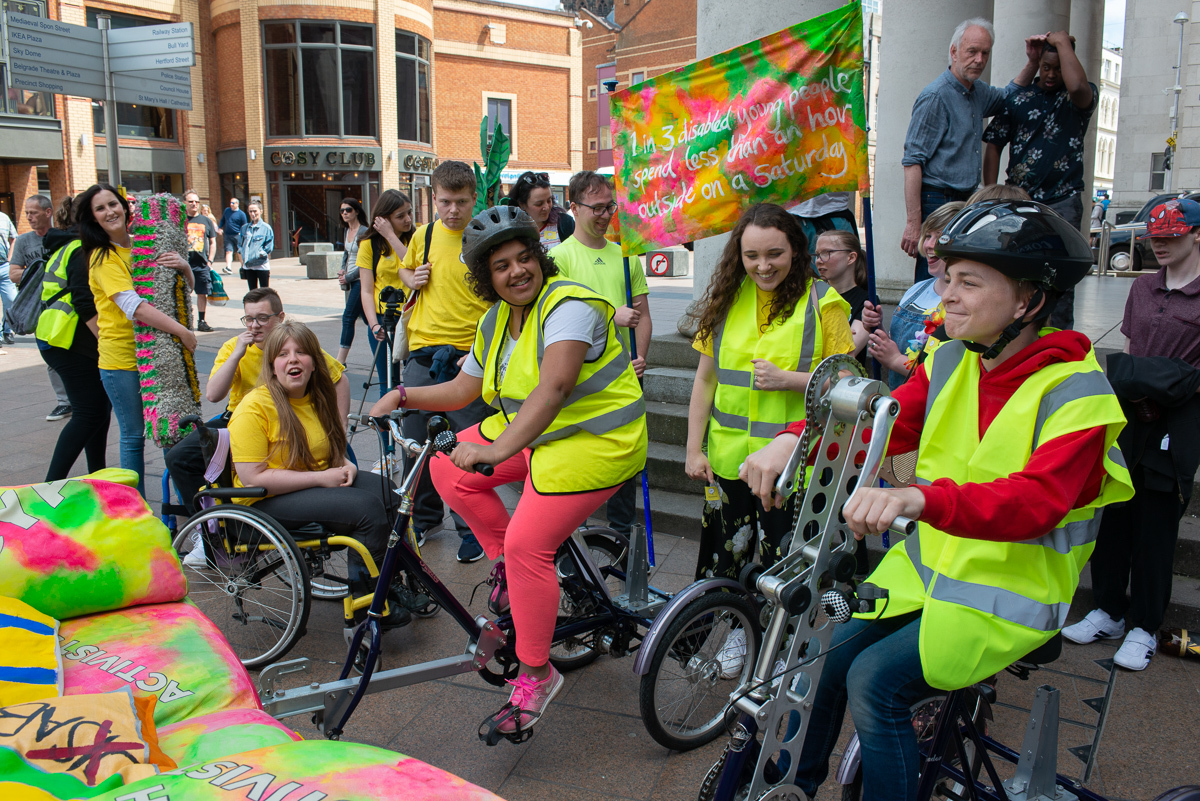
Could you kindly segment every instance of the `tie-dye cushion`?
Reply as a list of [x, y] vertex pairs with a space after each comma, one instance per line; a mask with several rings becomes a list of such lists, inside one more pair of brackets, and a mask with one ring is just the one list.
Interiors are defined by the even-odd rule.
[[14, 488], [0, 488], [0, 595], [18, 598], [46, 615], [62, 620], [102, 611], [180, 600], [186, 595], [186, 583], [167, 528], [156, 518], [136, 489], [116, 483], [91, 479], [72, 479]]
[[198, 716], [229, 709], [261, 709], [251, 678], [214, 624], [189, 602], [134, 607], [63, 622], [59, 625], [64, 669], [64, 691], [66, 695], [104, 692], [130, 687], [136, 695], [157, 695], [156, 725], [165, 726]]
[[497, 796], [447, 772], [394, 752], [372, 746], [332, 741], [304, 741], [264, 748], [160, 775], [99, 796], [104, 801], [115, 801], [119, 798], [168, 798], [172, 801], [226, 801], [233, 798], [276, 799], [336, 799], [346, 801], [501, 801]]
[[263, 711], [255, 709], [233, 709], [193, 718], [163, 727], [159, 732], [159, 746], [181, 767], [187, 767], [234, 754], [289, 742], [303, 740], [300, 736]]

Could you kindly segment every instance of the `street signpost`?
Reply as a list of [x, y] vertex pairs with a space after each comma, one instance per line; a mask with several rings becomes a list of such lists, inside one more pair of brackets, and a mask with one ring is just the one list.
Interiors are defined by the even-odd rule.
[[121, 182], [117, 142], [116, 102], [140, 104], [184, 110], [192, 110], [191, 81], [186, 69], [195, 65], [193, 27], [190, 21], [112, 30], [110, 17], [100, 14], [97, 29], [14, 12], [8, 12], [7, 20], [10, 73], [14, 88], [104, 100], [109, 183], [119, 186]]

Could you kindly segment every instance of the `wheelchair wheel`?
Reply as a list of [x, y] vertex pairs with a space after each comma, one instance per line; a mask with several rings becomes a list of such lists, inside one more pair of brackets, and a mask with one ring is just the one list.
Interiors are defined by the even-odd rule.
[[[648, 672], [642, 677], [639, 696], [641, 715], [648, 731], [657, 743], [673, 750], [689, 750], [710, 742], [724, 731], [725, 712], [731, 693], [751, 676], [761, 642], [758, 609], [741, 594], [730, 592], [709, 592], [688, 603], [666, 629], [653, 654]], [[744, 632], [746, 651], [739, 667], [735, 665], [736, 675], [724, 678], [721, 655], [728, 639], [739, 629]]]
[[[589, 586], [583, 583], [578, 574], [578, 569], [565, 544], [557, 552], [555, 560], [560, 586], [560, 608], [556, 625], [561, 626], [594, 614], [598, 608], [597, 600]], [[582, 635], [564, 638], [551, 643], [550, 661], [560, 673], [578, 669], [594, 661], [601, 654], [591, 643], [595, 633], [594, 629]], [[621, 535], [606, 529], [591, 529], [583, 533], [590, 559], [602, 570], [607, 566], [622, 567], [628, 545]], [[607, 577], [610, 595], [618, 595], [621, 591], [621, 581], [615, 577]]]
[[[189, 598], [221, 631], [244, 666], [258, 668], [276, 661], [288, 653], [305, 631], [310, 609], [309, 570], [303, 555], [290, 535], [270, 517], [247, 506], [222, 504], [200, 512], [183, 525], [173, 543], [178, 551], [188, 546], [193, 532], [201, 531], [205, 542], [206, 566], [199, 569], [188, 568]], [[209, 522], [217, 525], [215, 534], [207, 531]]]
[[322, 569], [327, 575], [314, 575], [311, 581], [311, 591], [313, 599], [324, 600], [341, 600], [350, 592], [347, 584], [334, 578], [333, 576], [348, 577], [348, 557], [349, 549], [344, 548], [331, 552], [327, 558], [319, 556], [322, 563]]

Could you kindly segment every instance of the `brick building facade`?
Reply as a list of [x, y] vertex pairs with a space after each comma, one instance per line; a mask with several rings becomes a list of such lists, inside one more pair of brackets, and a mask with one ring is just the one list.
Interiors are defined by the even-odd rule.
[[[327, 5], [306, 0], [82, 0], [0, 0], [0, 8], [93, 27], [100, 12], [113, 16], [112, 28], [188, 20], [195, 33], [196, 66], [190, 70], [193, 108], [190, 113], [117, 104], [122, 181], [133, 194], [194, 188], [219, 217], [230, 197], [261, 200], [276, 233], [277, 255], [290, 254], [293, 232], [300, 241], [339, 241], [337, 209], [343, 196], [357, 197], [368, 206], [383, 189], [397, 188], [413, 196], [419, 222], [433, 215], [428, 176], [440, 160], [480, 161], [480, 122], [484, 114], [503, 121], [514, 145], [506, 177], [534, 167], [560, 179], [583, 167], [584, 91], [580, 22], [574, 15], [482, 0], [342, 0]], [[12, 89], [6, 84], [0, 107], [0, 209], [19, 219], [23, 198], [40, 191], [56, 201], [108, 177], [102, 102]], [[0, 61], [0, 83], [9, 66]]]
[[611, 143], [607, 128], [607, 98], [603, 80], [610, 77], [617, 79], [617, 91], [681, 67], [696, 59], [696, 0], [616, 0], [610, 17], [600, 17], [585, 8], [580, 11], [583, 27], [583, 71], [587, 85], [584, 114], [585, 137], [584, 169], [606, 169], [612, 167]]

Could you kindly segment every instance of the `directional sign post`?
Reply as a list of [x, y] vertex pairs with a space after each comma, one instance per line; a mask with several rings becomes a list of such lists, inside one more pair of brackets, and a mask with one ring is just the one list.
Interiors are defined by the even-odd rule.
[[113, 30], [108, 15], [99, 15], [97, 29], [13, 12], [7, 14], [11, 83], [16, 88], [104, 100], [110, 183], [120, 186], [121, 180], [117, 142], [116, 102], [140, 104], [184, 110], [192, 110], [191, 81], [186, 69], [195, 65], [194, 31], [190, 21]]

